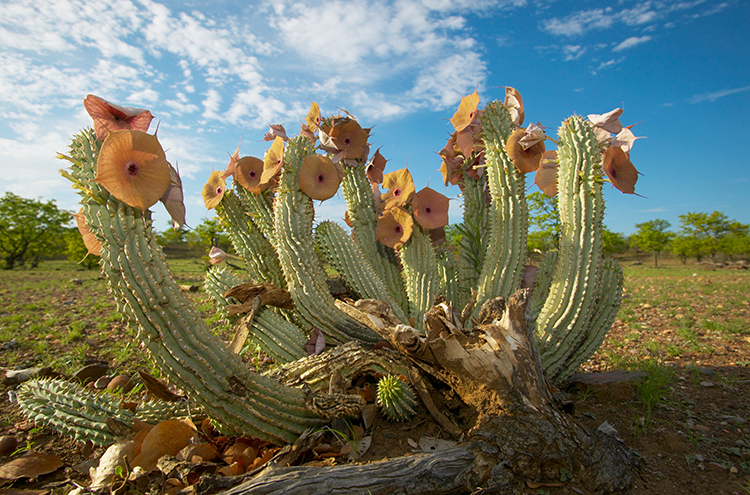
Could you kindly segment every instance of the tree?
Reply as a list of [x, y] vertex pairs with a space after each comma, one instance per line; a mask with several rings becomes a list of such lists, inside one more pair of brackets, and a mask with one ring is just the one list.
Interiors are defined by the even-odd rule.
[[667, 221], [662, 219], [658, 219], [636, 225], [637, 231], [633, 237], [634, 244], [640, 249], [653, 252], [654, 256], [654, 266], [658, 267], [658, 255], [661, 251], [665, 250], [675, 233], [666, 231], [672, 225]]
[[36, 266], [40, 258], [48, 257], [64, 252], [63, 237], [67, 227], [71, 221], [71, 217], [68, 212], [58, 209], [54, 200], [45, 202], [23, 198], [7, 191], [5, 196], [0, 199], [0, 255], [3, 259], [3, 269], [12, 269], [18, 264], [22, 265], [31, 259], [32, 266]]
[[681, 260], [683, 264], [686, 263], [687, 259], [693, 257], [700, 261], [702, 256], [701, 251], [700, 241], [696, 238], [684, 235], [678, 235], [673, 238], [670, 244], [670, 252]]
[[693, 239], [699, 246], [700, 254], [707, 255], [714, 259], [717, 253], [721, 251], [721, 239], [726, 236], [735, 233], [748, 233], [749, 226], [729, 219], [723, 212], [715, 211], [710, 214], [700, 212], [698, 213], [689, 212], [679, 216], [681, 223], [681, 229], [680, 234]]
[[551, 198], [540, 191], [536, 191], [526, 196], [528, 207], [528, 214], [530, 230], [528, 236], [528, 244], [529, 250], [544, 252], [550, 251], [556, 249], [560, 235], [560, 218], [558, 208], [557, 196]]
[[224, 226], [215, 218], [204, 218], [202, 222], [191, 232], [187, 236], [188, 242], [193, 246], [200, 246], [204, 251], [208, 252], [212, 246], [218, 247], [227, 252], [232, 251], [232, 245], [231, 241], [226, 233]]
[[602, 248], [604, 253], [609, 256], [626, 252], [629, 247], [629, 245], [624, 235], [625, 234], [612, 232], [605, 227], [602, 231]]
[[92, 269], [99, 266], [100, 256], [94, 255], [89, 253], [87, 248], [79, 231], [77, 228], [73, 228], [67, 230], [64, 236], [66, 247], [65, 253], [66, 253], [70, 261], [86, 268], [87, 269]]

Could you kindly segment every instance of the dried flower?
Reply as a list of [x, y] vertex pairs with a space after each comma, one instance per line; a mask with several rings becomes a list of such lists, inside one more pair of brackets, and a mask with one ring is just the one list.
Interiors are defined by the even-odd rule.
[[595, 126], [608, 132], [616, 134], [620, 132], [623, 127], [619, 119], [624, 110], [620, 108], [618, 108], [602, 115], [594, 114], [589, 114], [587, 117]]
[[421, 227], [427, 230], [438, 229], [448, 225], [449, 198], [427, 186], [414, 195], [412, 202], [412, 209], [414, 218]]
[[365, 170], [366, 175], [371, 183], [379, 184], [383, 182], [384, 178], [384, 174], [383, 174], [387, 161], [382, 155], [378, 149], [371, 159]]
[[382, 199], [383, 203], [382, 207], [386, 209], [405, 205], [410, 201], [415, 191], [415, 188], [412, 177], [408, 169], [404, 168], [384, 175], [383, 187], [390, 191], [386, 194], [382, 195]]
[[172, 220], [174, 229], [180, 229], [185, 223], [185, 216], [186, 212], [184, 202], [184, 198], [181, 179], [176, 169], [169, 164], [170, 174], [170, 183], [165, 193], [160, 199], [169, 213]]
[[540, 165], [535, 174], [535, 184], [549, 197], [554, 197], [558, 191], [557, 184], [559, 164], [556, 150], [549, 150], [544, 153]]
[[634, 188], [638, 178], [638, 172], [630, 160], [628, 154], [623, 151], [620, 147], [610, 147], [605, 151], [602, 166], [603, 170], [613, 185], [623, 193], [631, 194], [635, 194]]
[[267, 188], [268, 183], [261, 187], [261, 180], [264, 170], [264, 161], [255, 157], [248, 156], [240, 158], [237, 163], [235, 175], [236, 182], [249, 191], [254, 194], [258, 194]]
[[376, 230], [376, 239], [383, 244], [392, 248], [397, 249], [407, 242], [412, 233], [413, 227], [413, 221], [412, 217], [407, 211], [402, 208], [390, 208], [384, 212], [378, 220]]
[[511, 87], [506, 87], [506, 93], [504, 103], [504, 105], [508, 110], [511, 115], [514, 126], [520, 127], [523, 123], [525, 117], [522, 97], [516, 89]]
[[479, 102], [479, 96], [477, 90], [475, 92], [462, 98], [458, 109], [450, 120], [457, 132], [461, 132], [471, 124], [477, 115], [477, 113]]
[[326, 156], [314, 154], [305, 157], [299, 171], [299, 187], [306, 195], [313, 199], [324, 200], [331, 198], [337, 191], [341, 181], [338, 169], [330, 159]]
[[269, 132], [264, 136], [264, 141], [273, 141], [277, 137], [281, 137], [285, 142], [288, 138], [284, 127], [280, 124], [274, 124], [269, 126], [270, 128]]
[[283, 166], [284, 152], [284, 140], [277, 136], [274, 140], [271, 146], [264, 157], [264, 163], [263, 172], [260, 180], [260, 184], [270, 184], [280, 172]]
[[122, 106], [110, 103], [102, 98], [92, 95], [88, 95], [84, 100], [84, 105], [89, 115], [93, 118], [95, 132], [98, 139], [105, 139], [110, 131], [123, 130], [135, 130], [145, 132], [147, 131], [153, 118], [152, 114], [146, 109]]
[[102, 144], [97, 163], [97, 172], [95, 180], [114, 196], [130, 206], [143, 210], [147, 209], [156, 203], [166, 192], [171, 182], [169, 165], [165, 158], [165, 154], [156, 136], [140, 131], [120, 130], [111, 132]]
[[234, 154], [230, 156], [230, 160], [222, 176], [225, 179], [229, 177], [234, 175], [237, 162], [239, 159], [239, 151], [241, 144], [241, 142]]
[[624, 128], [611, 140], [610, 145], [620, 147], [624, 152], [629, 153], [632, 149], [635, 140], [643, 138], [634, 136], [631, 129], [632, 125]]
[[348, 118], [336, 118], [332, 120], [332, 125], [320, 127], [320, 132], [321, 146], [328, 152], [338, 155], [337, 160], [342, 159], [357, 159], [363, 157], [368, 146], [369, 129], [363, 129], [355, 120]]
[[83, 212], [83, 208], [81, 208], [77, 214], [72, 214], [75, 220], [79, 231], [82, 237], [85, 246], [87, 247], [88, 253], [96, 256], [100, 256], [102, 244], [95, 236], [87, 224]]
[[227, 253], [221, 249], [215, 246], [212, 246], [208, 256], [209, 256], [209, 263], [212, 265], [220, 263], [228, 257]]
[[226, 184], [221, 171], [212, 171], [207, 182], [203, 187], [202, 192], [204, 203], [207, 209], [212, 209], [216, 207], [222, 199], [226, 188]]
[[536, 144], [532, 145], [528, 149], [524, 149], [524, 145], [521, 142], [526, 135], [526, 128], [519, 128], [512, 132], [506, 143], [505, 148], [515, 167], [522, 173], [528, 173], [538, 169], [545, 150], [544, 140], [536, 140]]
[[316, 102], [312, 102], [310, 110], [307, 115], [305, 121], [308, 132], [312, 133], [316, 132], [319, 128], [321, 121], [321, 115], [320, 111], [319, 106]]

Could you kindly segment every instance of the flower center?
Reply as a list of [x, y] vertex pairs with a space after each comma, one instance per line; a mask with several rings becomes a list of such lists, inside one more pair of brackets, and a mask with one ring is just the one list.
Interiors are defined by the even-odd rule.
[[349, 138], [345, 138], [344, 141], [345, 144], [348, 145], [351, 143], [351, 139]]
[[139, 170], [139, 166], [136, 162], [132, 161], [128, 161], [125, 165], [127, 174], [130, 176], [134, 177], [138, 175]]
[[324, 182], [324, 178], [323, 174], [318, 174], [316, 178], [316, 180], [320, 183]]
[[400, 196], [401, 192], [401, 190], [397, 188], [398, 189], [394, 189], [393, 194], [394, 197], [396, 197]]
[[401, 234], [403, 229], [402, 228], [400, 225], [396, 225], [394, 229], [394, 230], [397, 234]]
[[217, 195], [221, 195], [223, 192], [223, 188], [220, 186], [216, 188], [216, 193]]
[[426, 207], [424, 210], [426, 214], [430, 214], [431, 213], [431, 209], [430, 207]]
[[255, 171], [251, 170], [248, 174], [250, 178], [255, 178], [257, 174], [256, 173]]

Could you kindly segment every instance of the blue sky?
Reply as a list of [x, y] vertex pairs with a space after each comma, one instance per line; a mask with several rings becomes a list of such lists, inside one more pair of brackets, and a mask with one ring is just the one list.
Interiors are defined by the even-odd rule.
[[[524, 99], [527, 123], [540, 121], [554, 138], [560, 122], [571, 114], [604, 113], [621, 106], [626, 110], [620, 120], [646, 139], [637, 140], [630, 158], [642, 174], [635, 190], [644, 197], [623, 194], [605, 184], [606, 224], [614, 232], [633, 233], [635, 224], [661, 217], [678, 229], [680, 213], [722, 211], [739, 222], [750, 223], [750, 159], [748, 149], [750, 98], [750, 7], [746, 1], [523, 1], [458, 0], [344, 1], [192, 1], [120, 0], [116, 2], [56, 0], [1, 0], [0, 9], [0, 139], [0, 189], [30, 198], [55, 199], [59, 207], [74, 210], [78, 199], [57, 170], [66, 164], [54, 156], [66, 151], [70, 136], [91, 122], [81, 102], [89, 92], [119, 104], [151, 109], [169, 162], [178, 165], [183, 179], [188, 225], [197, 225], [207, 213], [199, 194], [211, 170], [223, 169], [241, 140], [240, 156], [262, 156], [270, 143], [261, 141], [268, 124], [281, 123], [294, 135], [314, 100], [325, 116], [347, 109], [365, 127], [373, 127], [371, 143], [389, 160], [386, 172], [408, 166], [419, 189], [428, 184], [453, 198], [459, 195], [458, 187], [443, 190], [438, 153], [452, 130], [448, 121], [462, 96], [478, 90], [483, 103], [504, 97], [504, 86], [517, 87]], [[343, 219], [343, 199], [339, 196], [315, 206], [319, 218]], [[169, 217], [159, 203], [153, 208], [157, 228], [166, 229]], [[452, 202], [451, 222], [460, 222], [460, 198]]]

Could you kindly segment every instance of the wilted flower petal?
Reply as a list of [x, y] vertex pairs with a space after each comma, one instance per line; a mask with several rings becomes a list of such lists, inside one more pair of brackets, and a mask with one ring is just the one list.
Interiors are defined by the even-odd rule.
[[331, 198], [337, 191], [341, 181], [340, 174], [335, 164], [326, 156], [314, 154], [305, 157], [299, 171], [299, 187], [306, 195], [313, 199], [324, 200]]
[[141, 131], [122, 130], [110, 132], [102, 145], [97, 162], [97, 172], [95, 180], [114, 196], [132, 207], [146, 210], [154, 204], [163, 196], [170, 184], [170, 166], [166, 160], [164, 152], [156, 136]]
[[630, 161], [628, 154], [623, 151], [620, 147], [610, 147], [605, 151], [602, 166], [603, 170], [613, 185], [623, 193], [631, 194], [635, 194], [634, 186], [638, 178], [638, 172], [634, 166]]
[[635, 140], [643, 138], [641, 137], [635, 137], [630, 128], [631, 127], [624, 127], [611, 141], [611, 146], [616, 146], [621, 148], [624, 152], [629, 153], [632, 149]]
[[376, 237], [378, 241], [387, 246], [397, 249], [407, 242], [412, 233], [413, 227], [413, 220], [411, 215], [405, 210], [401, 208], [392, 208], [385, 211], [378, 220], [376, 231]]
[[239, 151], [241, 144], [241, 142], [234, 154], [230, 156], [230, 160], [222, 176], [225, 179], [229, 177], [234, 175], [237, 162], [239, 159]]
[[559, 164], [556, 150], [551, 150], [544, 153], [539, 167], [536, 172], [535, 177], [535, 184], [549, 197], [554, 197], [558, 191], [557, 184]]
[[450, 120], [457, 132], [460, 132], [470, 125], [475, 118], [479, 103], [479, 96], [477, 90], [475, 92], [462, 98], [458, 109]]
[[412, 202], [412, 209], [414, 218], [421, 227], [427, 230], [440, 229], [448, 224], [449, 198], [427, 186], [414, 195]]
[[208, 255], [209, 257], [209, 261], [211, 265], [213, 265], [221, 262], [227, 258], [227, 253], [221, 249], [213, 245]]
[[355, 120], [347, 118], [335, 118], [331, 126], [325, 126], [320, 128], [320, 133], [321, 145], [328, 153], [343, 153], [342, 159], [357, 159], [363, 156], [368, 145], [367, 140], [369, 136], [369, 129], [363, 129]]
[[170, 184], [160, 200], [164, 205], [171, 217], [174, 229], [180, 229], [185, 223], [185, 215], [186, 213], [181, 179], [176, 169], [170, 165]]
[[87, 224], [83, 212], [82, 207], [77, 214], [73, 214], [73, 216], [76, 221], [77, 227], [81, 235], [89, 254], [92, 254], [96, 256], [100, 256], [101, 248], [101, 243], [95, 236]]
[[594, 114], [589, 114], [587, 117], [595, 126], [603, 129], [611, 133], [617, 134], [621, 131], [623, 127], [619, 119], [624, 110], [622, 108], [618, 108], [602, 115]]
[[264, 136], [264, 141], [273, 141], [277, 137], [281, 137], [285, 142], [288, 138], [285, 129], [282, 124], [274, 124], [269, 126], [270, 128], [269, 132]]
[[310, 110], [305, 120], [307, 126], [307, 130], [311, 133], [315, 133], [319, 128], [321, 121], [321, 115], [320, 111], [319, 106], [316, 102], [312, 102]]
[[271, 146], [264, 157], [264, 163], [263, 172], [260, 180], [260, 184], [270, 184], [273, 179], [279, 174], [283, 166], [284, 152], [284, 140], [277, 136], [274, 140]]
[[518, 127], [522, 125], [525, 117], [522, 97], [516, 89], [511, 87], [506, 87], [506, 93], [504, 102], [504, 106], [506, 107], [511, 115], [514, 125]]
[[379, 184], [383, 182], [384, 174], [383, 174], [387, 161], [382, 155], [378, 149], [370, 161], [365, 170], [365, 172], [370, 182]]
[[545, 150], [544, 141], [537, 141], [537, 143], [525, 150], [520, 141], [526, 134], [524, 128], [519, 128], [512, 132], [507, 141], [505, 147], [506, 151], [513, 162], [514, 166], [522, 173], [528, 173], [537, 170]]
[[94, 122], [94, 129], [98, 139], [105, 139], [110, 131], [123, 130], [135, 130], [145, 132], [147, 131], [153, 118], [152, 114], [148, 110], [139, 108], [126, 107], [110, 103], [99, 97], [92, 95], [88, 95], [84, 100], [84, 106]]
[[202, 195], [206, 209], [212, 209], [216, 207], [222, 199], [225, 191], [226, 185], [224, 178], [222, 176], [222, 172], [218, 171], [212, 171], [207, 182], [202, 189]]
[[411, 199], [415, 191], [415, 188], [412, 177], [408, 169], [404, 168], [384, 175], [383, 187], [388, 189], [388, 193], [384, 194], [382, 198], [384, 208], [391, 208], [407, 204]]
[[520, 138], [520, 143], [524, 150], [526, 150], [540, 142], [546, 140], [546, 135], [544, 131], [547, 128], [543, 126], [538, 122], [535, 124], [530, 124], [525, 130], [524, 135]]

